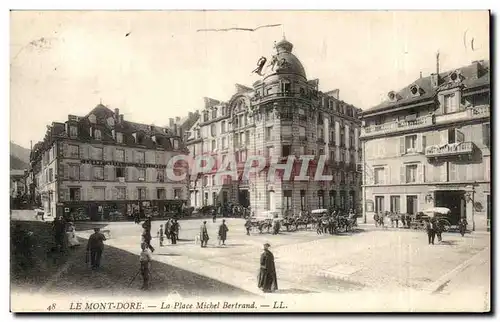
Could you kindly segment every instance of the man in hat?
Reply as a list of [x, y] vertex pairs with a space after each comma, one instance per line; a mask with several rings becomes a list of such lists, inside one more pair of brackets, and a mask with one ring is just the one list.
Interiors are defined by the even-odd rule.
[[100, 266], [100, 262], [102, 254], [104, 247], [104, 241], [106, 240], [105, 236], [101, 233], [99, 228], [94, 228], [94, 232], [89, 238], [87, 248], [87, 255], [90, 251], [90, 260], [92, 269], [98, 269]]
[[219, 245], [220, 245], [222, 241], [222, 245], [225, 245], [225, 241], [227, 238], [228, 227], [227, 226], [225, 223], [225, 219], [223, 219], [222, 223], [219, 227], [218, 238], [219, 236]]
[[142, 250], [140, 254], [140, 269], [143, 280], [142, 290], [146, 290], [150, 287], [149, 286], [151, 267], [152, 255], [148, 248], [147, 244], [143, 243], [141, 243], [141, 248]]
[[201, 227], [200, 228], [200, 238], [201, 246], [202, 248], [206, 247], [209, 239], [208, 233], [206, 225], [207, 222], [205, 221], [203, 221], [203, 223]]
[[262, 292], [268, 293], [272, 292], [278, 289], [277, 278], [274, 259], [274, 255], [269, 250], [270, 244], [266, 243], [264, 245], [264, 251], [261, 256], [260, 261], [260, 269], [258, 279], [258, 287], [264, 291]]

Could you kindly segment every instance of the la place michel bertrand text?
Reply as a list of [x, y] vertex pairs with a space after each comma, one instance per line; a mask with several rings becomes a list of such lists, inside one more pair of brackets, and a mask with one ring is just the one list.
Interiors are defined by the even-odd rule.
[[[247, 303], [220, 301], [213, 301], [208, 302], [204, 301], [194, 303], [176, 302], [170, 303], [162, 301], [160, 307], [156, 306], [153, 308], [158, 308], [161, 310], [207, 310], [230, 309], [254, 309], [258, 308], [255, 302]], [[71, 302], [70, 306], [70, 310], [74, 311], [78, 310], [83, 311], [121, 310], [140, 310], [153, 307], [150, 305], [147, 306], [140, 302]], [[282, 301], [275, 301], [272, 306], [267, 304], [266, 307], [277, 309], [287, 308]]]

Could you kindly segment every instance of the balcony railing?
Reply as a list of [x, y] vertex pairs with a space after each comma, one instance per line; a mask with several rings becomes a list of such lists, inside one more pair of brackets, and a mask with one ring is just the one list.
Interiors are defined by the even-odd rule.
[[414, 120], [404, 120], [386, 123], [379, 125], [373, 125], [367, 126], [362, 128], [361, 132], [361, 136], [367, 136], [383, 134], [405, 130], [419, 128], [428, 126], [433, 124], [433, 120], [431, 115], [419, 117]]
[[472, 142], [462, 142], [460, 143], [455, 143], [447, 144], [443, 146], [430, 146], [426, 148], [425, 152], [425, 156], [430, 157], [449, 156], [454, 155], [469, 154], [473, 153], [474, 146]]

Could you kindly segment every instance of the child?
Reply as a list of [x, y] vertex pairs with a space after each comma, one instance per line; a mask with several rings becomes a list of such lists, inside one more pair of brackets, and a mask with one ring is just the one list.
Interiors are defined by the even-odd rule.
[[163, 231], [163, 225], [160, 225], [160, 228], [158, 232], [158, 236], [160, 245], [160, 247], [163, 247], [164, 236]]
[[142, 251], [140, 254], [140, 264], [141, 274], [143, 278], [143, 285], [141, 289], [143, 290], [147, 290], [149, 286], [150, 273], [150, 269], [152, 257], [151, 253], [146, 243], [141, 243], [141, 247]]

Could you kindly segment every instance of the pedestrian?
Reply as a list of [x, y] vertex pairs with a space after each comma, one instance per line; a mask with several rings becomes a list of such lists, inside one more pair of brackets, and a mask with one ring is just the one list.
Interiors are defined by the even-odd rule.
[[177, 225], [178, 225], [176, 220], [173, 220], [170, 226], [170, 232], [171, 244], [176, 244], [177, 242], [178, 232]]
[[402, 213], [404, 214], [401, 214], [401, 219], [403, 229], [404, 228], [406, 228], [406, 214]]
[[140, 254], [140, 268], [141, 274], [143, 278], [143, 284], [141, 290], [145, 290], [149, 289], [149, 285], [151, 270], [152, 253], [149, 250], [147, 244], [143, 243], [141, 243], [141, 248], [142, 250]]
[[160, 228], [158, 232], [159, 243], [160, 247], [163, 247], [164, 235], [163, 229], [163, 225], [160, 225]]
[[216, 221], [217, 214], [216, 209], [213, 209], [212, 214], [213, 223], [217, 222]]
[[107, 238], [101, 233], [99, 228], [94, 228], [94, 232], [89, 238], [87, 248], [87, 255], [90, 251], [90, 261], [92, 269], [98, 269], [100, 266], [101, 259], [104, 248], [104, 242]]
[[323, 220], [319, 219], [317, 221], [317, 234], [320, 235], [323, 233], [322, 221]]
[[250, 230], [252, 226], [251, 220], [249, 216], [246, 221], [244, 226], [246, 230], [246, 235], [250, 236]]
[[265, 293], [269, 293], [274, 291], [278, 289], [277, 278], [274, 259], [274, 256], [270, 250], [269, 252], [270, 244], [266, 243], [264, 245], [264, 250], [260, 258], [260, 268], [258, 278], [258, 287]]
[[65, 229], [66, 224], [62, 216], [59, 216], [54, 220], [53, 225], [53, 230], [56, 247], [61, 253], [64, 249]]
[[375, 213], [373, 217], [373, 219], [375, 223], [375, 227], [378, 227], [379, 223], [379, 217], [378, 213]]
[[227, 233], [229, 229], [225, 223], [225, 219], [223, 219], [222, 223], [219, 227], [218, 237], [219, 239], [219, 245], [220, 245], [222, 241], [222, 245], [225, 245], [225, 242], [227, 238]]
[[67, 230], [66, 233], [67, 238], [69, 247], [72, 248], [73, 248], [80, 245], [80, 243], [75, 233], [76, 229], [74, 223], [70, 222]]
[[441, 221], [440, 221], [435, 218], [433, 218], [434, 225], [436, 234], [438, 241], [438, 242], [442, 242], [442, 233], [444, 229], [442, 228], [444, 228]]
[[[151, 241], [152, 237], [150, 232], [151, 231], [147, 229], [147, 225], [146, 228], [143, 229], [142, 237], [142, 241], [141, 242], [146, 244], [151, 251], [154, 252], [155, 249], [154, 248], [151, 244]], [[143, 226], [144, 228], [144, 225]]]
[[430, 244], [434, 245], [435, 233], [434, 229], [430, 220], [428, 218], [425, 222], [426, 231], [428, 236], [428, 242], [429, 246]]
[[467, 223], [467, 222], [465, 217], [462, 217], [459, 222], [459, 230], [462, 237], [463, 237], [466, 231]]
[[165, 226], [165, 233], [167, 240], [170, 240], [171, 239], [170, 234], [171, 227], [172, 223], [170, 219], [167, 219]]
[[209, 237], [206, 225], [206, 221], [203, 221], [203, 223], [200, 228], [200, 237], [201, 247], [203, 248], [207, 247], [207, 242], [208, 244]]

